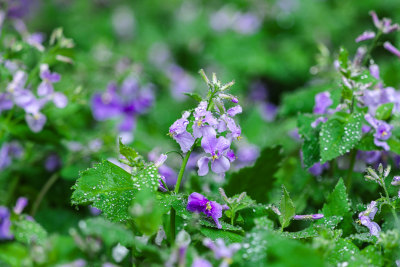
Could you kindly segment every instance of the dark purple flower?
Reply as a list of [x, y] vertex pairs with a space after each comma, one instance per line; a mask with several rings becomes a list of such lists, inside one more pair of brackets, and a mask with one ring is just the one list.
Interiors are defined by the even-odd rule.
[[325, 162], [327, 163], [322, 164], [318, 162], [316, 163], [311, 167], [308, 170], [312, 175], [317, 176], [321, 175], [324, 170], [329, 168], [329, 163]]
[[292, 218], [295, 220], [317, 220], [322, 218], [325, 216], [322, 214], [313, 214], [309, 215], [296, 215]]
[[400, 58], [400, 51], [390, 43], [391, 42], [386, 41], [383, 46], [384, 46], [384, 48], [396, 56]]
[[190, 194], [188, 199], [187, 210], [191, 211], [192, 212], [203, 213], [207, 216], [212, 218], [220, 230], [222, 228], [222, 226], [219, 222], [219, 218], [223, 217], [222, 216], [222, 211], [224, 208], [218, 203], [214, 201], [210, 201], [205, 197], [202, 195], [198, 193], [194, 192], [195, 193]]
[[195, 139], [186, 129], [189, 122], [187, 118], [190, 116], [190, 112], [185, 111], [181, 118], [174, 122], [172, 126], [169, 129], [169, 135], [180, 145], [182, 152], [186, 153], [190, 150], [194, 143]]
[[228, 246], [226, 246], [224, 240], [219, 238], [214, 242], [211, 239], [207, 238], [203, 240], [203, 244], [214, 252], [215, 259], [220, 260], [218, 259], [223, 259], [225, 263], [229, 263], [223, 266], [228, 266], [232, 261], [232, 259], [234, 255], [241, 247], [242, 246], [238, 243], [233, 243]]
[[45, 169], [50, 172], [52, 172], [61, 166], [61, 162], [59, 156], [55, 154], [52, 154], [47, 157], [45, 161]]
[[332, 98], [331, 100], [330, 93], [328, 92], [324, 92], [317, 94], [315, 97], [315, 104], [313, 112], [316, 114], [326, 114], [327, 112], [328, 107], [330, 107], [333, 103]]
[[211, 170], [215, 173], [219, 174], [224, 173], [230, 168], [230, 162], [226, 155], [229, 149], [230, 145], [230, 141], [225, 138], [226, 137], [221, 136], [217, 138], [215, 134], [212, 135], [204, 136], [201, 141], [201, 145], [205, 152], [210, 154], [210, 156], [204, 156], [199, 159], [197, 164], [199, 168], [198, 173], [199, 176], [203, 176], [207, 174], [209, 170], [209, 166], [208, 165], [211, 160]]
[[375, 145], [383, 148], [387, 151], [390, 150], [390, 149], [389, 145], [385, 142], [389, 139], [391, 135], [391, 130], [394, 127], [384, 121], [378, 120], [370, 115], [371, 114], [367, 114], [364, 116], [368, 123], [375, 129], [374, 140]]
[[13, 236], [10, 232], [11, 221], [10, 218], [10, 214], [9, 210], [5, 207], [4, 206], [0, 206], [0, 240], [9, 240], [13, 238]]
[[28, 204], [28, 199], [24, 197], [19, 197], [17, 200], [16, 204], [13, 210], [15, 214], [21, 214], [23, 210]]
[[212, 264], [208, 261], [202, 258], [196, 258], [193, 262], [191, 267], [212, 267]]
[[359, 42], [372, 39], [375, 38], [375, 32], [370, 31], [366, 31], [361, 34], [361, 35], [357, 37], [355, 41], [358, 43]]

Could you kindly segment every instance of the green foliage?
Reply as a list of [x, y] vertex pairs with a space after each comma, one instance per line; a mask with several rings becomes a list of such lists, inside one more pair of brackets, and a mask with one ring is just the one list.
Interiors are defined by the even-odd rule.
[[0, 246], [0, 265], [5, 267], [22, 266], [28, 266], [32, 263], [31, 262], [29, 258], [29, 252], [26, 247], [19, 243], [1, 243]]
[[345, 262], [351, 267], [362, 266], [369, 266], [369, 260], [363, 255], [361, 253], [357, 246], [354, 245], [351, 241], [343, 239], [339, 239], [334, 243], [334, 247], [329, 253], [327, 258], [328, 262], [335, 266], [337, 266]]
[[247, 167], [240, 170], [239, 172], [232, 174], [224, 188], [228, 195], [233, 195], [245, 192], [253, 199], [264, 204], [267, 200], [267, 194], [274, 181], [274, 173], [278, 170], [278, 165], [281, 161], [283, 157], [280, 151], [281, 147], [274, 147], [272, 148], [267, 148], [263, 149], [260, 156], [257, 160], [253, 167]]
[[106, 217], [115, 222], [124, 221], [130, 218], [128, 210], [137, 192], [143, 189], [148, 188], [154, 191], [158, 190], [158, 181], [160, 177], [156, 168], [153, 164], [149, 164], [136, 174], [132, 175], [108, 161], [104, 161], [94, 167], [83, 172], [77, 182], [73, 187], [74, 191], [72, 195], [72, 203], [76, 205], [83, 205], [91, 204], [102, 211]]
[[47, 237], [47, 233], [43, 227], [37, 223], [33, 221], [27, 220], [20, 220], [22, 221], [17, 221], [13, 222], [12, 227], [12, 232], [16, 240], [22, 243], [29, 245], [34, 244], [45, 245]]
[[189, 97], [198, 102], [201, 102], [202, 100], [202, 98], [199, 94], [195, 93], [185, 93], [183, 94]]
[[106, 245], [110, 247], [115, 245], [119, 243], [124, 246], [131, 246], [134, 242], [134, 236], [131, 231], [122, 225], [118, 223], [114, 223], [101, 217], [95, 217], [97, 218], [92, 218], [84, 220], [79, 223], [79, 227], [82, 233], [87, 236], [99, 237]]
[[131, 147], [124, 145], [120, 138], [119, 143], [119, 151], [121, 155], [125, 157], [127, 161], [126, 163], [130, 166], [132, 167], [143, 168], [144, 164], [143, 158]]
[[279, 217], [281, 225], [282, 230], [288, 226], [289, 226], [291, 220], [295, 214], [295, 208], [293, 202], [290, 197], [289, 194], [284, 186], [282, 184], [282, 194], [280, 203], [279, 208], [281, 214]]
[[230, 243], [238, 243], [242, 242], [243, 238], [243, 236], [238, 234], [234, 232], [228, 231], [221, 231], [217, 229], [205, 227], [201, 227], [200, 231], [204, 236], [209, 238], [213, 240], [215, 240], [219, 238], [221, 238], [225, 241], [227, 241]]
[[322, 212], [323, 213], [325, 217], [338, 216], [344, 216], [348, 214], [350, 210], [350, 206], [346, 190], [346, 188], [342, 179], [339, 179], [339, 180], [333, 191], [328, 197], [326, 203], [323, 207]]
[[389, 119], [392, 113], [392, 111], [394, 107], [394, 103], [387, 103], [379, 106], [376, 110], [376, 112], [375, 117], [379, 120], [385, 120]]
[[320, 124], [315, 129], [311, 125], [318, 117], [314, 115], [298, 114], [298, 126], [299, 134], [303, 140], [302, 150], [303, 156], [304, 167], [307, 168], [311, 167], [314, 163], [319, 162], [320, 158], [319, 132], [321, 127]]
[[323, 163], [327, 161], [335, 158], [349, 152], [360, 140], [362, 136], [361, 128], [362, 128], [363, 115], [360, 113], [356, 113], [350, 114], [338, 112], [333, 117], [329, 118], [327, 122], [322, 125], [320, 135], [320, 148], [321, 160]]

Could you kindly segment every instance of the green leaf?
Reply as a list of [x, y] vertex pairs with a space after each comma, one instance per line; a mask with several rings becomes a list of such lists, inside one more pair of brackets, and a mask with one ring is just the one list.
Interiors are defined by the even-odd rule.
[[352, 90], [349, 88], [344, 84], [342, 84], [342, 86], [341, 97], [345, 100], [352, 101], [353, 97], [353, 90]]
[[328, 196], [326, 204], [324, 204], [322, 211], [325, 217], [337, 216], [341, 216], [343, 217], [348, 214], [350, 210], [350, 206], [347, 193], [346, 188], [342, 179], [339, 179], [339, 180], [332, 193]]
[[395, 154], [400, 154], [400, 140], [399, 140], [395, 137], [391, 137], [387, 142], [388, 146], [389, 144], [390, 150], [391, 151], [397, 153]]
[[243, 238], [244, 237], [236, 233], [228, 231], [221, 231], [217, 229], [205, 227], [201, 227], [200, 231], [204, 236], [209, 238], [215, 241], [216, 239], [221, 238], [226, 241], [229, 241], [229, 243], [238, 243], [242, 242]]
[[13, 242], [11, 243], [4, 243], [0, 244], [0, 266], [8, 267], [15, 266], [31, 266], [34, 264], [28, 264], [32, 261], [29, 258], [29, 252], [26, 246], [22, 245], [21, 243]]
[[133, 167], [137, 167], [141, 168], [144, 166], [144, 162], [142, 156], [138, 153], [132, 148], [123, 144], [120, 138], [119, 143], [119, 150], [120, 154], [124, 156], [128, 162], [125, 162], [129, 165]]
[[379, 120], [385, 120], [389, 119], [392, 113], [393, 107], [394, 107], [394, 103], [386, 103], [381, 105], [376, 109], [376, 113], [375, 117]]
[[195, 100], [196, 101], [201, 102], [202, 100], [202, 98], [199, 94], [195, 93], [184, 93], [184, 95], [188, 96]]
[[81, 221], [79, 224], [79, 227], [83, 234], [87, 236], [91, 236], [100, 238], [108, 246], [113, 246], [119, 243], [125, 246], [131, 246], [134, 242], [134, 237], [131, 231], [130, 231], [120, 224], [111, 222], [101, 217], [97, 217]]
[[283, 229], [289, 226], [291, 220], [295, 214], [295, 208], [293, 202], [290, 197], [289, 194], [283, 184], [282, 186], [282, 194], [280, 204], [280, 210], [281, 214], [279, 217], [281, 225], [281, 229]]
[[157, 169], [154, 164], [150, 164], [133, 176], [124, 170], [108, 161], [104, 161], [83, 172], [77, 182], [73, 187], [74, 191], [72, 195], [72, 202], [74, 205], [85, 204], [91, 204], [102, 211], [105, 216], [112, 221], [125, 221], [131, 217], [128, 212], [128, 209], [137, 192], [144, 188], [148, 188], [157, 192], [160, 177]]
[[340, 49], [339, 56], [338, 61], [339, 59], [339, 64], [341, 68], [346, 69], [348, 68], [349, 57], [349, 53], [348, 52], [345, 48], [341, 47]]
[[298, 123], [299, 135], [304, 139], [303, 143], [302, 148], [304, 167], [307, 169], [320, 160], [319, 132], [321, 127], [320, 124], [315, 128], [311, 127], [311, 125], [318, 117], [314, 115], [299, 114], [298, 119]]
[[367, 133], [369, 134], [364, 135], [360, 141], [356, 146], [356, 149], [364, 151], [368, 151], [379, 150], [379, 149], [374, 143], [374, 137], [372, 133]]
[[233, 195], [245, 192], [253, 199], [261, 203], [265, 203], [268, 199], [268, 191], [271, 190], [274, 180], [274, 173], [279, 169], [279, 164], [283, 158], [281, 152], [281, 147], [276, 147], [263, 149], [260, 156], [257, 160], [253, 167], [249, 167], [243, 168], [238, 172], [232, 174], [224, 188], [227, 195]]
[[325, 123], [322, 126], [319, 138], [320, 142], [320, 149], [321, 159], [322, 163], [333, 159], [344, 154], [349, 152], [358, 143], [362, 136], [362, 123], [363, 117], [361, 113], [345, 114], [339, 114], [339, 112]]
[[46, 241], [47, 237], [47, 233], [40, 224], [39, 224], [34, 221], [26, 220], [22, 220], [24, 221], [13, 221], [11, 230], [16, 240], [23, 243], [28, 245], [33, 244], [35, 244], [44, 245]]
[[370, 266], [367, 258], [361, 254], [357, 246], [352, 243], [351, 241], [343, 239], [338, 239], [334, 244], [334, 248], [330, 252], [327, 257], [328, 262], [335, 266], [339, 266], [345, 261], [349, 267], [364, 266]]

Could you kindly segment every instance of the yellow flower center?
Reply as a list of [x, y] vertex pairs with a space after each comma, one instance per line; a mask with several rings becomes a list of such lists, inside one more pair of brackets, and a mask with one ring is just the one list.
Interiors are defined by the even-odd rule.
[[239, 135], [237, 138], [238, 141], [242, 139], [241, 135], [240, 137]]
[[197, 121], [197, 125], [198, 127], [202, 126], [202, 121], [200, 120]]
[[385, 131], [383, 131], [382, 134], [382, 136], [385, 136], [389, 134]]
[[233, 263], [233, 260], [230, 258], [224, 258], [224, 262], [225, 262], [229, 265]]
[[217, 155], [213, 155], [212, 158], [213, 161], [219, 158], [218, 157]]
[[206, 210], [210, 211], [212, 208], [209, 201], [208, 203], [207, 201], [206, 206]]

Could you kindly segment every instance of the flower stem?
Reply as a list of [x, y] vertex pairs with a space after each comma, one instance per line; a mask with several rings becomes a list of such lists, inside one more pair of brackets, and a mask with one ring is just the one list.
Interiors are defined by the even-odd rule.
[[351, 185], [352, 181], [352, 177], [355, 163], [356, 160], [357, 150], [355, 149], [351, 151], [350, 156], [350, 164], [347, 175], [346, 180], [346, 184], [347, 192], [350, 192]]
[[398, 217], [395, 211], [395, 208], [391, 201], [386, 187], [385, 182], [383, 177], [381, 177], [381, 181], [380, 181], [385, 193], [386, 197], [386, 201], [391, 207], [391, 211], [396, 223], [396, 225], [400, 230], [400, 222]]
[[53, 184], [58, 180], [59, 176], [59, 174], [58, 173], [54, 173], [45, 184], [42, 188], [40, 192], [34, 202], [31, 210], [30, 213], [31, 216], [34, 217], [44, 197]]

